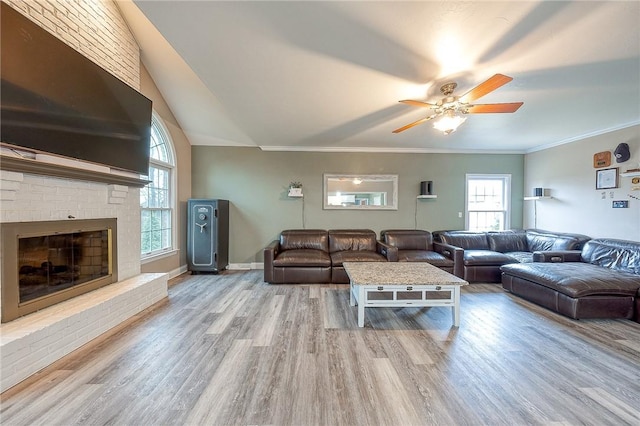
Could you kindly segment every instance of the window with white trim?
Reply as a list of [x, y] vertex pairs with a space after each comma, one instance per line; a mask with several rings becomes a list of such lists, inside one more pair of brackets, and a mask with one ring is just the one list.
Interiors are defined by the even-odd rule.
[[175, 164], [173, 152], [173, 146], [168, 132], [159, 117], [154, 112], [152, 116], [150, 148], [149, 174], [145, 178], [151, 182], [140, 190], [141, 224], [141, 254], [142, 258], [154, 256], [173, 249], [174, 233], [174, 214], [175, 208], [174, 185]]
[[510, 229], [510, 214], [511, 175], [505, 174], [466, 174], [466, 229], [474, 231], [494, 231]]

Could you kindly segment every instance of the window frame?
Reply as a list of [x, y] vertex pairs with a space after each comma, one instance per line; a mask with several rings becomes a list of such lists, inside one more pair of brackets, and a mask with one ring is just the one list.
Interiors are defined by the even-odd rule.
[[[154, 167], [168, 172], [168, 208], [145, 208], [140, 205], [140, 221], [141, 225], [140, 234], [142, 239], [142, 216], [144, 210], [152, 211], [157, 210], [170, 211], [170, 230], [169, 234], [171, 241], [169, 247], [164, 248], [146, 253], [142, 252], [142, 240], [140, 249], [141, 263], [145, 263], [172, 254], [176, 251], [177, 235], [176, 222], [177, 224], [177, 201], [176, 188], [177, 170], [175, 148], [170, 134], [161, 117], [153, 109], [152, 113], [151, 132], [155, 132], [165, 145], [168, 161], [159, 160], [151, 157], [151, 144], [152, 140], [150, 136], [150, 148], [149, 168]], [[146, 189], [148, 185], [141, 189], [141, 191]]]
[[[470, 213], [477, 212], [503, 212], [504, 216], [504, 230], [507, 230], [511, 228], [511, 217], [512, 213], [511, 202], [511, 190], [512, 174], [475, 174], [466, 174], [465, 179], [465, 229], [470, 231]], [[504, 209], [500, 210], [470, 210], [469, 205], [469, 182], [476, 180], [502, 180], [503, 196], [503, 203]]]

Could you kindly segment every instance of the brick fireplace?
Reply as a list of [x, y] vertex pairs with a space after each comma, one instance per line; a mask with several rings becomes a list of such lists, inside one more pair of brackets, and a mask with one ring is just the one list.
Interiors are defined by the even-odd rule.
[[[115, 282], [51, 306], [1, 324], [0, 366], [0, 392], [7, 389], [167, 296], [167, 274], [140, 274], [140, 226], [139, 189], [133, 186], [52, 177], [14, 171], [0, 170], [0, 226], [5, 240], [5, 230], [21, 223], [29, 225], [34, 223], [64, 225], [62, 230], [80, 230], [86, 224], [117, 222], [117, 227], [112, 227], [117, 248], [113, 253], [112, 268], [117, 266], [117, 275], [109, 274]], [[4, 288], [11, 273], [17, 280], [20, 272], [16, 263], [7, 274], [4, 263], [7, 253], [4, 248], [0, 253], [2, 299], [6, 293]], [[36, 269], [41, 268], [37, 263], [50, 262], [61, 269], [63, 261], [57, 247], [51, 247], [55, 253], [53, 259], [41, 261], [42, 253], [29, 255], [38, 259], [27, 265]], [[36, 275], [45, 273], [37, 270], [32, 272]], [[84, 227], [90, 232], [96, 229]]]
[[[0, 227], [14, 223], [39, 222], [75, 222], [108, 219], [118, 222], [113, 238], [117, 241], [117, 252], [113, 253], [113, 265], [117, 265], [116, 282], [7, 322], [0, 325], [2, 337], [0, 344], [0, 393], [167, 296], [167, 274], [140, 274], [140, 204], [139, 185], [131, 185], [109, 170], [95, 171], [72, 163], [62, 166], [43, 165], [4, 149], [0, 161]], [[137, 90], [140, 86], [140, 51], [115, 2], [108, 0], [87, 0], [79, 2], [2, 0]], [[28, 164], [24, 170], [8, 166], [20, 162]], [[3, 249], [0, 253], [0, 266], [6, 254]], [[0, 286], [6, 285], [3, 278]]]
[[2, 294], [1, 301], [2, 322], [7, 322], [118, 281], [117, 266], [117, 220], [110, 218], [103, 219], [55, 221], [21, 222], [5, 223], [2, 226], [2, 237], [0, 246], [2, 251]]

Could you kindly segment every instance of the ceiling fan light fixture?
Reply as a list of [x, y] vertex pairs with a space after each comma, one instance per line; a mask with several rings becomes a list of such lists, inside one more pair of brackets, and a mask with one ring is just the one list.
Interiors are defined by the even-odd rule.
[[438, 130], [442, 131], [446, 135], [456, 131], [459, 126], [465, 121], [466, 121], [466, 117], [462, 117], [456, 114], [452, 111], [448, 111], [433, 123], [433, 127]]

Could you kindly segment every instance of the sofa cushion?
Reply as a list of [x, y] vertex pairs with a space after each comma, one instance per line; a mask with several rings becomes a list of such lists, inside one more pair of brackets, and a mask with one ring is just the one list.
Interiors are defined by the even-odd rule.
[[273, 261], [273, 265], [279, 267], [294, 266], [303, 267], [327, 267], [331, 266], [331, 260], [328, 253], [322, 250], [310, 249], [294, 249], [290, 250], [286, 250], [279, 253]]
[[495, 251], [503, 253], [510, 252], [524, 252], [528, 251], [527, 238], [523, 232], [511, 232], [508, 231], [504, 232], [487, 232], [487, 238], [489, 245], [489, 249]]
[[313, 249], [328, 252], [328, 233], [324, 230], [283, 230], [280, 235], [279, 242], [281, 251], [297, 249]]
[[[581, 250], [584, 244], [592, 238], [584, 234], [568, 233], [550, 231], [539, 229], [534, 228], [525, 230], [526, 234], [537, 235], [550, 236], [554, 238], [563, 238], [563, 241], [559, 243], [560, 245], [565, 244], [569, 244], [569, 247], [559, 247], [554, 250]], [[535, 251], [534, 249], [529, 251]], [[572, 241], [574, 239], [577, 241]]]
[[381, 232], [381, 239], [387, 244], [396, 247], [400, 250], [424, 250], [433, 251], [433, 239], [432, 235], [429, 231], [419, 230], [386, 230]]
[[463, 257], [465, 267], [466, 266], [499, 266], [501, 265], [515, 262], [515, 259], [505, 254], [488, 250], [467, 250], [465, 249]]
[[527, 232], [526, 237], [529, 252], [538, 251], [563, 250], [572, 250], [578, 245], [578, 240], [575, 238], [567, 236], [559, 236], [551, 234], [543, 234], [532, 232]]
[[439, 237], [443, 243], [448, 244], [465, 249], [482, 250], [489, 250], [489, 244], [487, 238], [486, 233], [482, 232], [458, 231], [444, 231], [439, 234]]
[[567, 262], [565, 263], [535, 263], [502, 265], [501, 271], [505, 274], [524, 279], [554, 290], [573, 298], [597, 295], [611, 295], [634, 296], [640, 287], [640, 275], [617, 271], [592, 264], [580, 262]]
[[535, 261], [533, 260], [534, 256], [533, 254], [534, 253], [525, 251], [526, 252], [509, 252], [503, 253], [506, 255], [512, 258], [516, 261], [520, 263], [529, 263]]
[[328, 232], [329, 238], [329, 250], [331, 253], [349, 250], [356, 251], [369, 251], [376, 252], [377, 241], [377, 237], [374, 231], [370, 230], [331, 230]]
[[453, 267], [455, 262], [439, 253], [433, 251], [419, 250], [398, 250], [398, 261], [415, 262], [426, 262], [438, 267]]
[[341, 267], [343, 263], [348, 261], [369, 262], [385, 262], [388, 260], [383, 256], [374, 251], [346, 250], [348, 251], [343, 251], [333, 252], [330, 254], [332, 266], [335, 267]]
[[587, 262], [591, 264], [626, 272], [637, 274], [640, 276], [640, 242], [610, 239], [595, 239], [587, 242], [582, 249], [581, 257], [583, 262]]

